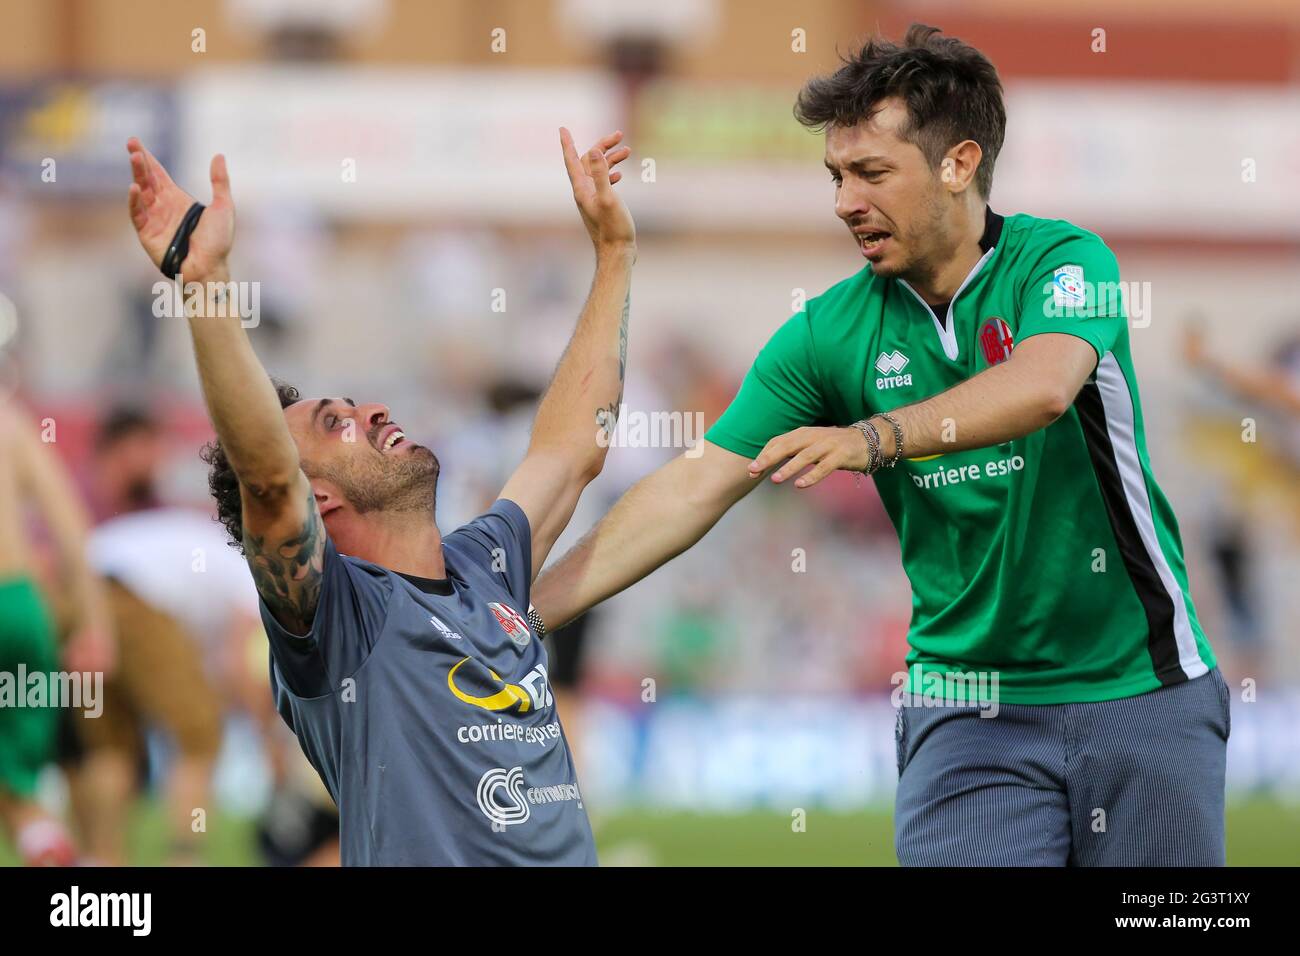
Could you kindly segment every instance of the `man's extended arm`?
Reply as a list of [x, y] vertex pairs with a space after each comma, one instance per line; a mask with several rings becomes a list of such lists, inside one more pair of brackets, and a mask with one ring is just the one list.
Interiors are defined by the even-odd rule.
[[[244, 547], [259, 593], [278, 621], [295, 634], [309, 631], [319, 593], [325, 538], [321, 520], [272, 382], [255, 355], [238, 313], [224, 303], [230, 281], [227, 260], [234, 234], [234, 209], [224, 157], [217, 155], [211, 165], [212, 200], [191, 237], [189, 254], [180, 268], [186, 282], [202, 283], [205, 291], [200, 309], [188, 317], [205, 403], [220, 444], [239, 481], [243, 511]], [[128, 194], [131, 217], [143, 247], [157, 266], [193, 199], [175, 184], [158, 161], [133, 138], [128, 145], [134, 181]]]
[[596, 268], [591, 290], [576, 327], [539, 406], [526, 456], [500, 494], [518, 504], [528, 517], [532, 535], [532, 574], [534, 578], [570, 518], [583, 488], [601, 471], [609, 441], [621, 401], [626, 367], [631, 273], [636, 254], [634, 227], [630, 215], [612, 187], [621, 175], [610, 170], [630, 153], [627, 148], [618, 146], [622, 133], [609, 135], [580, 158], [566, 129], [561, 131], [561, 144], [575, 199], [595, 248]]
[[748, 478], [746, 458], [706, 441], [700, 456], [681, 455], [631, 487], [614, 506], [572, 549], [540, 576], [532, 590], [532, 601], [548, 630], [557, 629], [595, 605], [620, 592], [698, 542], [728, 509], [757, 485]]
[[[890, 412], [900, 425], [904, 438], [903, 457], [914, 458], [991, 446], [1018, 438], [1048, 426], [1068, 410], [1097, 363], [1097, 353], [1087, 341], [1065, 333], [1044, 333], [1019, 343], [1008, 361], [992, 367], [935, 396]], [[785, 461], [772, 475], [773, 482], [784, 482], [812, 465], [811, 470], [795, 482], [797, 487], [809, 487], [837, 469], [864, 471], [868, 462], [868, 445], [860, 430], [850, 427], [805, 427], [774, 437], [749, 466], [751, 479]], [[873, 418], [881, 439], [881, 458], [889, 460], [896, 449], [893, 429], [880, 417]]]

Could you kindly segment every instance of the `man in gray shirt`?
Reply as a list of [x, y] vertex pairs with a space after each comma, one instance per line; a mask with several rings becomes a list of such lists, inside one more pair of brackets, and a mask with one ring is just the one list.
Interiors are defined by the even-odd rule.
[[219, 515], [252, 569], [271, 648], [272, 685], [278, 708], [340, 808], [343, 864], [374, 865], [595, 864], [595, 849], [576, 775], [547, 681], [546, 652], [528, 617], [530, 584], [571, 516], [582, 489], [603, 467], [625, 374], [630, 276], [636, 253], [634, 222], [612, 187], [629, 152], [615, 132], [580, 157], [566, 129], [560, 141], [577, 205], [596, 250], [595, 279], [576, 329], [539, 407], [527, 454], [489, 511], [444, 538], [433, 519], [439, 462], [431, 450], [408, 440], [385, 406], [343, 398], [301, 399], [295, 389], [270, 382], [228, 298], [235, 289], [226, 265], [234, 234], [234, 210], [223, 156], [211, 165], [212, 203], [204, 208], [179, 188], [137, 139], [128, 143], [133, 179], [129, 194], [131, 216], [144, 249], [169, 278], [184, 275], [190, 326], [205, 400], [218, 440], [205, 450]]

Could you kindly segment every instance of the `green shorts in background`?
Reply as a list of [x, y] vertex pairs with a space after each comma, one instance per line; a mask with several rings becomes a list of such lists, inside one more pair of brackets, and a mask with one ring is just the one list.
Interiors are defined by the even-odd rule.
[[[0, 671], [8, 682], [16, 682], [20, 664], [29, 672], [49, 673], [57, 669], [58, 658], [53, 624], [45, 603], [34, 583], [27, 577], [0, 578]], [[54, 756], [59, 711], [53, 707], [20, 707], [7, 698], [0, 701], [0, 791], [21, 797], [30, 797], [35, 789], [39, 772]]]

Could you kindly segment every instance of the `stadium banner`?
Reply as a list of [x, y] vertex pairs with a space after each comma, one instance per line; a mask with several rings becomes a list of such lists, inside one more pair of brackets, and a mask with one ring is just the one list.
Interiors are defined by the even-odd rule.
[[[1278, 87], [1210, 87], [1131, 83], [1104, 85], [1022, 80], [1007, 89], [1008, 136], [997, 161], [992, 203], [997, 210], [1068, 219], [1108, 236], [1181, 237], [1200, 232], [1216, 239], [1294, 239], [1300, 236], [1300, 220], [1292, 213], [1300, 202], [1300, 126], [1278, 122], [1279, 116], [1300, 115], [1300, 94]], [[651, 203], [644, 183], [629, 181], [628, 192], [639, 220], [695, 228], [779, 228], [815, 231], [835, 229], [830, 213], [833, 189], [821, 162], [822, 137], [801, 128], [790, 114], [796, 90], [733, 84], [702, 87], [697, 80], [663, 80], [643, 87], [634, 111], [634, 156], [655, 156], [658, 174]]]
[[[895, 709], [888, 698], [745, 698], [675, 698], [624, 706], [601, 700], [590, 701], [584, 714], [581, 773], [585, 792], [601, 807], [636, 806], [703, 812], [736, 812], [759, 809], [790, 811], [797, 806], [816, 806], [839, 810], [891, 805], [898, 778], [894, 735]], [[1288, 800], [1300, 800], [1300, 739], [1293, 731], [1300, 722], [1300, 686], [1262, 689], [1259, 700], [1246, 703], [1234, 692], [1228, 759], [1227, 798], [1272, 795]]]
[[1066, 219], [1109, 236], [1126, 234], [1184, 236], [1190, 233], [1205, 240], [1250, 239], [1293, 240], [1300, 236], [1300, 219], [1294, 214], [1300, 199], [1300, 124], [1279, 122], [1279, 117], [1300, 115], [1300, 96], [1293, 87], [1238, 87], [1124, 83], [1080, 85], [1041, 82], [1015, 84], [1007, 90], [1008, 125], [1006, 142], [996, 166], [993, 206], [1048, 217]]
[[581, 71], [413, 70], [382, 68], [266, 68], [220, 68], [195, 73], [179, 82], [182, 148], [179, 166], [181, 181], [203, 181], [213, 153], [225, 152], [240, 202], [248, 205], [276, 201], [309, 204], [322, 215], [355, 220], [405, 220], [430, 216], [471, 216], [508, 222], [571, 219], [573, 200], [560, 159], [558, 127], [568, 126], [581, 148], [618, 126], [620, 90], [604, 73]]
[[7, 186], [34, 198], [66, 199], [107, 198], [122, 200], [127, 166], [125, 143], [130, 136], [140, 136], [165, 166], [173, 164], [175, 140], [175, 97], [161, 85], [130, 80], [96, 80], [54, 78], [16, 86], [0, 87], [0, 174]]

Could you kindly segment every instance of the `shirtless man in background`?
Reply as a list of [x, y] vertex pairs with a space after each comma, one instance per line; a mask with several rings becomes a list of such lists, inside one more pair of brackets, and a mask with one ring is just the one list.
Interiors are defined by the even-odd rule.
[[60, 589], [68, 598], [72, 618], [62, 656], [62, 667], [75, 672], [102, 672], [112, 667], [114, 646], [102, 588], [86, 561], [87, 517], [63, 464], [41, 438], [37, 423], [11, 403], [0, 405], [0, 682], [9, 686], [6, 694], [0, 685], [0, 826], [28, 865], [70, 865], [76, 861], [75, 848], [63, 824], [44, 810], [34, 798], [40, 770], [53, 759], [58, 723], [58, 706], [19, 706], [15, 696], [26, 692], [26, 682], [19, 684], [19, 674], [52, 674], [60, 665], [54, 618], [37, 585], [38, 547], [28, 530], [29, 508], [41, 519], [56, 551]]

